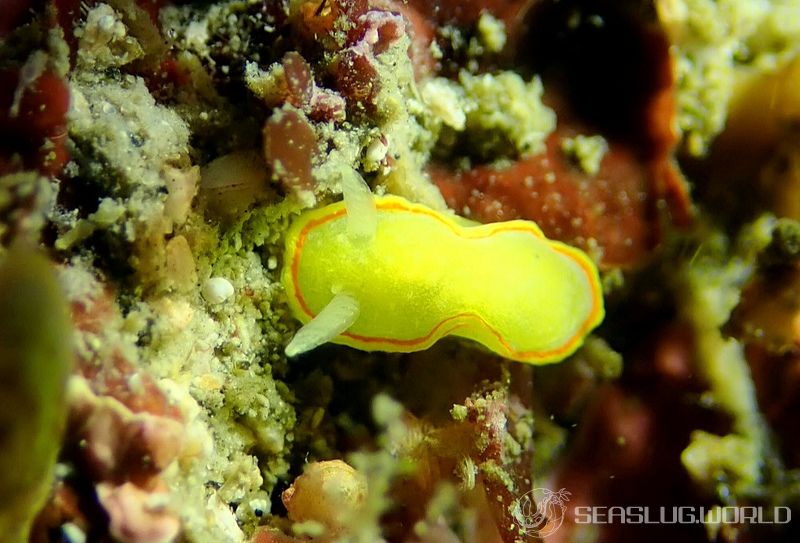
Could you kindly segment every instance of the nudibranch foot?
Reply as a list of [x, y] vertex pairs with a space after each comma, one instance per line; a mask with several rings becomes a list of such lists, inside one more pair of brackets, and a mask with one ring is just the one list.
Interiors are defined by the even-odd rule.
[[[304, 213], [291, 226], [286, 239], [286, 249], [282, 279], [292, 311], [306, 325], [287, 349], [287, 354], [301, 352], [327, 340], [368, 351], [408, 352], [426, 349], [443, 336], [455, 335], [476, 341], [502, 356], [519, 361], [538, 364], [559, 361], [578, 349], [588, 333], [600, 323], [604, 315], [602, 293], [597, 268], [587, 255], [578, 249], [546, 238], [534, 222], [520, 220], [482, 225], [469, 223], [453, 215], [446, 215], [395, 196], [374, 197], [377, 219], [372, 236], [354, 236], [351, 221], [359, 218], [344, 201]], [[330, 301], [343, 296], [346, 303]]]
[[346, 331], [356, 320], [359, 314], [359, 302], [351, 296], [340, 292], [312, 319], [300, 329], [285, 348], [285, 354], [289, 357], [293, 357], [313, 349], [332, 340], [337, 336]]

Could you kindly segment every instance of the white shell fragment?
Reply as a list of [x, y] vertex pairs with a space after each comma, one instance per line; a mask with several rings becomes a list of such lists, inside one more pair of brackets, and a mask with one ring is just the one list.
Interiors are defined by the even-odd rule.
[[202, 294], [205, 300], [211, 304], [217, 304], [223, 302], [229, 298], [234, 294], [234, 287], [228, 280], [222, 277], [211, 277], [204, 282], [202, 286]]

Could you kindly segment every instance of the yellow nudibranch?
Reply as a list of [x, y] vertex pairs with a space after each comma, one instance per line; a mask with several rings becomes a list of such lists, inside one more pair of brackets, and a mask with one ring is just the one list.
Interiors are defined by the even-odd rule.
[[292, 312], [310, 329], [309, 321], [326, 320], [324, 339], [303, 340], [301, 346], [290, 344], [286, 353], [291, 356], [329, 340], [366, 351], [410, 352], [426, 349], [442, 337], [452, 335], [473, 339], [500, 355], [518, 361], [539, 364], [559, 361], [575, 351], [589, 332], [600, 323], [604, 315], [602, 292], [596, 267], [584, 252], [560, 242], [548, 240], [534, 222], [519, 220], [482, 225], [392, 196], [374, 197], [377, 219], [372, 236], [354, 236], [348, 225], [348, 211], [343, 201], [301, 214], [288, 231], [282, 279]]

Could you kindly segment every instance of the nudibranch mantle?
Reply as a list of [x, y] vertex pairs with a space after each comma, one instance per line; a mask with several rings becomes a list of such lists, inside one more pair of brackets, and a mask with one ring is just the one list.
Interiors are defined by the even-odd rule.
[[446, 215], [395, 196], [374, 197], [378, 218], [374, 236], [365, 239], [348, 235], [347, 214], [344, 201], [302, 213], [288, 229], [282, 279], [293, 314], [305, 325], [329, 304], [337, 293], [345, 293], [359, 302], [358, 316], [349, 328], [331, 341], [367, 351], [409, 352], [426, 349], [443, 336], [454, 335], [475, 340], [500, 355], [518, 361], [539, 364], [559, 361], [575, 351], [589, 332], [602, 321], [604, 314], [602, 292], [596, 267], [584, 252], [560, 242], [548, 240], [534, 222], [521, 220], [480, 225], [453, 215]]

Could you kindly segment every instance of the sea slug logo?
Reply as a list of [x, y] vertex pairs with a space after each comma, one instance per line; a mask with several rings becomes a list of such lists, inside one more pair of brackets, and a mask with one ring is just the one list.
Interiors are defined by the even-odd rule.
[[521, 497], [517, 502], [518, 507], [512, 513], [514, 518], [522, 533], [536, 535], [543, 538], [557, 531], [562, 524], [566, 509], [566, 504], [569, 500], [571, 493], [563, 488], [555, 492], [545, 488], [536, 488]]
[[[785, 525], [792, 521], [792, 509], [787, 506], [762, 507], [758, 506], [720, 506], [671, 505], [663, 506], [633, 505], [581, 505], [573, 507], [570, 518], [572, 523], [597, 525], [616, 524], [662, 525], [671, 524], [704, 524], [709, 530], [716, 530], [721, 525], [747, 525], [752, 524]], [[562, 525], [571, 493], [564, 488], [554, 492], [546, 488], [536, 488], [517, 499], [511, 512], [512, 516], [519, 529], [520, 534], [531, 535], [545, 538], [558, 530]]]

